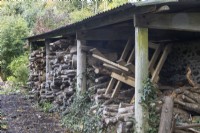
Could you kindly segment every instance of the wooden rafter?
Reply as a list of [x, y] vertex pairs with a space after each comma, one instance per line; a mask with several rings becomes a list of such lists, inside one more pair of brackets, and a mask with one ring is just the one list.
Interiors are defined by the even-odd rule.
[[140, 15], [136, 15], [135, 20], [135, 26], [137, 26], [149, 28], [160, 29], [175, 30], [186, 31], [199, 32], [200, 30], [200, 17], [199, 19], [200, 13], [166, 13], [164, 14], [150, 14]]

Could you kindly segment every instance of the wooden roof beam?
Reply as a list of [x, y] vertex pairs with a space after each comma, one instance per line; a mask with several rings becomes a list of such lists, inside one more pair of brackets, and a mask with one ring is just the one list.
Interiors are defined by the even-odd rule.
[[127, 40], [132, 36], [134, 36], [134, 27], [132, 26], [123, 26], [121, 27], [105, 28], [98, 29], [92, 30], [90, 30], [78, 32], [78, 39], [83, 40]]
[[164, 14], [152, 14], [136, 15], [136, 18], [134, 23], [136, 27], [137, 26], [138, 26], [146, 28], [162, 29], [171, 30], [187, 31], [194, 32], [200, 32], [200, 13], [166, 13]]

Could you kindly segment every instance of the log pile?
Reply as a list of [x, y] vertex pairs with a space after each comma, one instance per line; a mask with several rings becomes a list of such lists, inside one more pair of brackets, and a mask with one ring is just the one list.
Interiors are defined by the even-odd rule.
[[[171, 99], [170, 97], [166, 98], [162, 108], [162, 110], [160, 122], [159, 133], [169, 132], [180, 133], [200, 133], [199, 129], [200, 125], [198, 124], [200, 119], [200, 85], [195, 83], [193, 80], [191, 70], [188, 66], [187, 71], [186, 78], [188, 82], [191, 86], [185, 86], [175, 89], [171, 87], [168, 87], [168, 90], [172, 90]], [[162, 89], [167, 87], [161, 87]], [[174, 102], [174, 107], [173, 105]], [[194, 128], [197, 127], [199, 128]]]
[[[74, 88], [75, 84], [76, 68], [76, 48], [74, 45], [74, 41], [71, 37], [67, 39], [62, 39], [52, 43], [50, 43], [48, 52], [44, 50], [44, 47], [37, 50], [32, 51], [31, 55], [30, 56], [30, 71], [29, 80], [28, 84], [30, 88], [32, 88], [33, 97], [37, 96], [39, 102], [46, 101], [46, 100], [51, 102], [55, 105], [53, 109], [60, 110], [65, 110], [72, 100], [72, 96], [73, 96], [75, 92]], [[46, 58], [49, 63], [47, 65], [46, 62]], [[48, 68], [48, 72], [46, 72], [46, 67]], [[45, 52], [47, 53], [45, 56]], [[47, 76], [47, 81], [46, 79]]]
[[95, 105], [91, 107], [90, 112], [92, 114], [101, 112], [102, 120], [102, 124], [103, 122], [105, 127], [112, 126], [116, 126], [117, 130], [118, 133], [128, 133], [132, 130], [134, 123], [134, 106], [133, 104], [129, 104], [134, 93], [133, 87], [127, 90], [122, 90], [119, 92], [119, 96], [115, 98], [111, 98], [111, 95], [106, 95], [105, 93], [106, 89], [104, 88], [99, 88], [93, 98], [96, 104]]
[[[175, 90], [177, 95], [175, 96], [174, 101], [175, 104], [174, 109], [174, 113], [178, 122], [177, 126], [182, 126], [186, 124], [198, 123], [200, 121], [197, 119], [195, 119], [200, 117], [200, 104], [199, 102], [200, 98], [200, 94], [199, 92], [200, 88], [198, 87], [182, 87], [180, 88]], [[191, 130], [197, 130], [192, 128], [185, 128], [179, 129], [181, 128], [175, 128], [175, 132], [180, 132], [181, 130], [186, 131], [189, 133], [192, 132], [190, 133], [196, 132]]]
[[76, 48], [74, 45], [74, 41], [75, 40], [71, 39], [66, 40], [62, 39], [52, 43], [50, 43], [50, 52], [48, 56], [49, 62], [49, 70], [47, 82], [45, 91], [44, 95], [46, 99], [51, 100], [53, 101], [54, 105], [54, 109], [64, 111], [70, 103], [71, 99], [71, 96], [73, 96], [75, 92], [74, 87], [75, 89], [75, 85], [76, 67]]
[[122, 73], [122, 71], [116, 67], [113, 66], [102, 62], [92, 56], [90, 56], [94, 54], [107, 59], [114, 62], [118, 59], [117, 53], [115, 52], [110, 52], [107, 50], [103, 50], [99, 48], [95, 48], [83, 47], [83, 50], [89, 53], [88, 60], [88, 64], [95, 75], [94, 83], [95, 84], [90, 87], [89, 86], [89, 91], [93, 91], [96, 92], [94, 96], [92, 98], [91, 96], [91, 101], [95, 101], [95, 105], [91, 107], [90, 111], [88, 112], [91, 114], [95, 114], [100, 112], [102, 118], [102, 122], [105, 127], [111, 126], [115, 126], [115, 129], [116, 127], [118, 133], [128, 133], [132, 130], [133, 126], [134, 116], [134, 109], [133, 104], [129, 104], [134, 94], [134, 89], [129, 86], [125, 86], [124, 89], [121, 88], [118, 93], [119, 93], [117, 97], [112, 97], [112, 94], [105, 94], [107, 89], [107, 87], [111, 78], [110, 76], [112, 72], [121, 73]]
[[46, 60], [44, 47], [42, 47], [38, 49], [33, 51], [32, 52], [30, 55], [29, 59], [30, 63], [29, 62], [30, 73], [27, 84], [31, 89], [32, 87], [32, 92], [34, 92], [35, 96], [38, 96], [44, 87], [45, 83], [45, 74], [46, 70], [45, 68], [46, 64]]

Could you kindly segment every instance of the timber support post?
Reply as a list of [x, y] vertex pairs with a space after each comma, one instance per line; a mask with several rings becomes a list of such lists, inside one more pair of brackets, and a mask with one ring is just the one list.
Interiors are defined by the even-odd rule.
[[135, 127], [136, 133], [147, 133], [148, 127], [148, 116], [149, 118], [148, 112], [143, 106], [141, 102], [144, 90], [144, 81], [147, 79], [148, 75], [148, 30], [147, 28], [135, 27], [135, 119], [136, 123]]
[[[85, 52], [81, 50], [81, 46], [85, 45], [86, 41], [77, 39], [76, 42], [77, 40], [77, 93], [78, 95], [86, 91], [86, 54]], [[77, 35], [78, 37], [78, 34]]]
[[49, 39], [45, 39], [45, 43], [46, 57], [46, 83], [48, 80], [50, 70], [49, 61], [49, 55], [50, 51], [49, 47], [50, 41]]

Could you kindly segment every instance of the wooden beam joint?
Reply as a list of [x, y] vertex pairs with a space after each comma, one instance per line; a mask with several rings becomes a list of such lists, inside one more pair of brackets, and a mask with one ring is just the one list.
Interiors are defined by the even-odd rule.
[[134, 24], [134, 25], [138, 27], [149, 28], [160, 29], [173, 30], [188, 31], [195, 32], [199, 32], [200, 30], [200, 17], [199, 19], [200, 13], [166, 13], [164, 14], [151, 14], [135, 15]]

